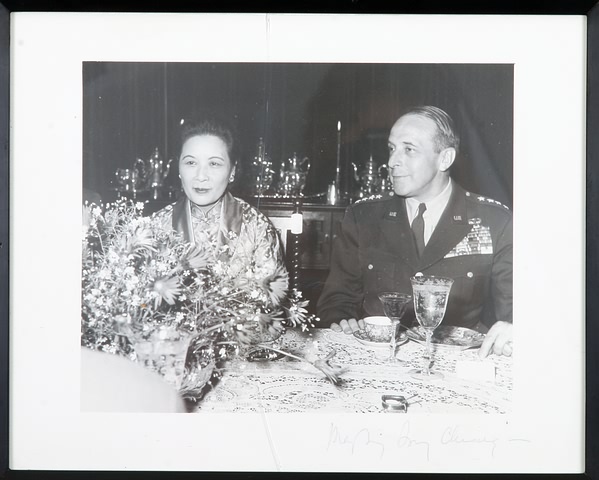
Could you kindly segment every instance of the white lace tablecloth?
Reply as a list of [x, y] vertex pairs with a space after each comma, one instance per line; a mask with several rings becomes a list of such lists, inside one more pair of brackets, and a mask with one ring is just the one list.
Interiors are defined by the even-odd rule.
[[312, 359], [323, 357], [333, 349], [337, 352], [332, 362], [347, 368], [339, 385], [334, 385], [318, 370], [308, 363], [286, 358], [264, 362], [252, 362], [236, 359], [228, 363], [223, 377], [198, 405], [198, 412], [272, 412], [281, 413], [304, 412], [334, 412], [338, 413], [371, 412], [384, 412], [381, 405], [381, 394], [398, 394], [410, 399], [408, 413], [427, 412], [460, 413], [508, 413], [511, 402], [512, 382], [512, 361], [510, 357], [489, 356], [486, 361], [495, 363], [495, 381], [474, 381], [456, 376], [456, 364], [458, 360], [477, 361], [477, 349], [461, 350], [437, 349], [433, 356], [433, 369], [443, 373], [445, 378], [422, 382], [409, 375], [408, 370], [422, 367], [425, 347], [411, 340], [400, 346], [396, 356], [403, 361], [392, 364], [386, 363], [388, 348], [364, 346], [352, 335], [334, 332], [328, 329], [314, 329], [308, 333], [288, 331], [283, 338], [282, 349]]

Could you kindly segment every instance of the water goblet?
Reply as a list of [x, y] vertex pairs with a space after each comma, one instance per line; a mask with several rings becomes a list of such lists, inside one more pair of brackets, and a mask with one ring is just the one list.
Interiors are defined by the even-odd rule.
[[395, 292], [384, 292], [378, 295], [381, 302], [382, 302], [384, 311], [387, 317], [391, 320], [392, 326], [390, 341], [390, 352], [388, 362], [400, 361], [395, 356], [397, 330], [401, 320], [412, 298], [412, 296], [408, 294]]
[[442, 277], [419, 275], [411, 278], [413, 293], [414, 309], [417, 321], [424, 330], [426, 337], [426, 346], [427, 358], [424, 364], [424, 368], [410, 371], [410, 374], [414, 377], [423, 380], [428, 380], [434, 378], [442, 379], [443, 375], [439, 372], [433, 372], [430, 368], [430, 362], [432, 358], [431, 345], [431, 339], [435, 329], [439, 326], [444, 317], [451, 287], [453, 283], [453, 279]]

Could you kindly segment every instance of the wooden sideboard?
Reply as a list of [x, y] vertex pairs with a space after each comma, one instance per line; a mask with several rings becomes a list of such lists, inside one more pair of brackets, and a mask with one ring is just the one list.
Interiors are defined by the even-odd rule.
[[[330, 259], [332, 248], [332, 243], [338, 232], [345, 211], [345, 207], [311, 204], [301, 206], [301, 211], [303, 219], [303, 231], [300, 237], [300, 269], [328, 270], [330, 265]], [[259, 210], [269, 217], [289, 217], [294, 211], [294, 206], [290, 204], [274, 204], [259, 204]]]
[[[310, 301], [308, 309], [310, 313], [316, 313], [316, 305], [329, 272], [333, 242], [339, 231], [346, 206], [333, 206], [317, 204], [303, 204], [301, 208], [303, 224], [303, 231], [299, 238], [299, 287], [304, 297]], [[270, 218], [275, 217], [289, 217], [294, 211], [294, 205], [282, 203], [263, 203], [255, 206]], [[292, 254], [290, 246], [292, 239], [289, 233], [286, 256], [288, 266], [291, 267]]]

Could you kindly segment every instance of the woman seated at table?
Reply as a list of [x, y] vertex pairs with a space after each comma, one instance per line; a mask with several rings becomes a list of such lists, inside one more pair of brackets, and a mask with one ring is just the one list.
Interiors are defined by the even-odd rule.
[[232, 273], [250, 268], [258, 278], [265, 278], [277, 271], [286, 273], [280, 242], [274, 228], [266, 216], [242, 200], [233, 196], [228, 190], [228, 186], [234, 180], [238, 149], [232, 126], [222, 119], [211, 115], [199, 119], [185, 120], [182, 127], [181, 150], [178, 165], [184, 195], [175, 203], [156, 213], [164, 222], [165, 227], [181, 232], [187, 241], [193, 242], [216, 259], [227, 261]]

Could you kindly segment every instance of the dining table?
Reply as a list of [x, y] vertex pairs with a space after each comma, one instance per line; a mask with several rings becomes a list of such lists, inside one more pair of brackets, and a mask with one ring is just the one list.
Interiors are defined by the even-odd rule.
[[[227, 362], [221, 377], [194, 408], [195, 412], [249, 413], [253, 412], [270, 413], [322, 412], [355, 413], [386, 413], [390, 411], [382, 402], [383, 395], [404, 397], [406, 405], [405, 414], [430, 413], [509, 413], [512, 400], [512, 357], [490, 355], [481, 361], [477, 348], [461, 348], [434, 344], [431, 362], [433, 371], [442, 373], [442, 378], [419, 378], [411, 373], [423, 366], [426, 349], [422, 342], [402, 337], [393, 362], [388, 361], [389, 345], [361, 341], [356, 335], [337, 332], [327, 328], [314, 328], [307, 331], [289, 329], [278, 341], [277, 348], [308, 360], [302, 361], [286, 356], [274, 360], [252, 361], [241, 355]], [[344, 368], [336, 385], [311, 363], [334, 352], [331, 362]]]

